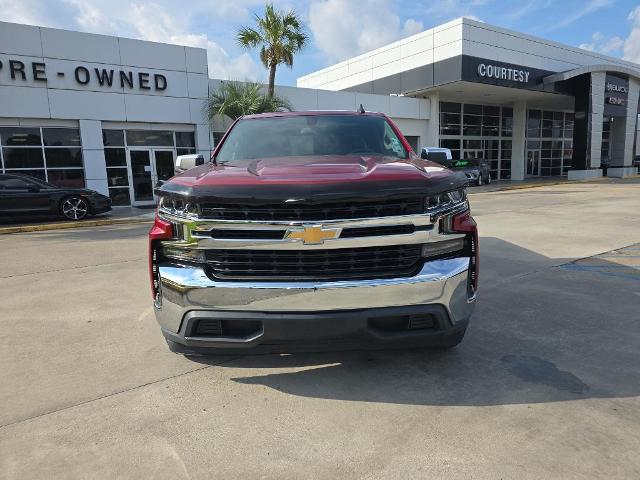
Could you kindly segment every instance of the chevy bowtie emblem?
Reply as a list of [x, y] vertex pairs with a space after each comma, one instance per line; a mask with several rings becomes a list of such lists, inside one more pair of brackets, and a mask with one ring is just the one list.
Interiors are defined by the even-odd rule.
[[296, 227], [288, 229], [285, 235], [285, 239], [301, 240], [305, 245], [318, 244], [323, 244], [325, 240], [338, 238], [342, 229], [338, 228], [325, 228], [321, 225], [310, 225], [312, 226]]

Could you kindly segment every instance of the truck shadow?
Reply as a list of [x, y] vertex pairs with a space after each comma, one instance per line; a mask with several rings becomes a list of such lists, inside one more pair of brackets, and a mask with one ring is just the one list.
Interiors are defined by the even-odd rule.
[[[640, 379], [637, 368], [640, 363], [639, 289], [640, 285], [639, 246], [575, 262], [545, 257], [495, 238], [483, 238], [483, 275], [478, 304], [466, 337], [461, 345], [451, 351], [384, 351], [248, 356], [225, 363], [224, 368], [234, 368], [235, 382], [248, 385], [263, 385], [288, 394], [316, 398], [418, 405], [495, 405], [540, 403], [592, 398], [612, 398], [640, 396]], [[241, 376], [244, 368], [260, 368], [266, 371], [264, 375]], [[193, 360], [215, 363], [213, 359]]]

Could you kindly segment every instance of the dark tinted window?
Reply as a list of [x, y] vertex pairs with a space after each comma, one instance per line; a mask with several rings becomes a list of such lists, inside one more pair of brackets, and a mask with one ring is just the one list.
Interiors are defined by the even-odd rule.
[[195, 137], [193, 132], [175, 132], [176, 142], [176, 147], [195, 147]]
[[39, 128], [9, 127], [0, 127], [0, 143], [4, 146], [40, 146], [41, 144], [40, 132]]
[[196, 149], [194, 148], [178, 148], [176, 149], [176, 153], [178, 156], [181, 155], [194, 154], [196, 153]]
[[128, 188], [109, 188], [109, 195], [112, 201], [112, 205], [117, 206], [130, 205], [131, 202], [130, 197], [130, 193]]
[[82, 188], [85, 186], [84, 177], [84, 171], [81, 169], [48, 169], [47, 171], [49, 183], [58, 187], [73, 188]]
[[106, 130], [102, 130], [103, 138], [103, 142], [104, 146], [124, 146], [124, 134], [123, 130], [110, 130], [104, 129]]
[[461, 113], [461, 104], [459, 103], [444, 102], [440, 102], [440, 111], [442, 112], [455, 113]]
[[106, 165], [107, 167], [118, 166], [126, 166], [126, 152], [124, 148], [107, 148], [104, 150]]
[[128, 176], [128, 172], [126, 168], [107, 168], [107, 175], [108, 187], [129, 186]]
[[83, 167], [81, 148], [46, 148], [45, 152], [47, 163], [47, 168], [58, 167]]
[[66, 128], [43, 128], [43, 134], [44, 144], [47, 146], [81, 146], [80, 133], [78, 129]]
[[8, 169], [11, 168], [44, 168], [44, 162], [41, 148], [5, 148], [3, 150], [4, 167]]
[[265, 118], [242, 120], [232, 129], [217, 155], [217, 161], [235, 163], [244, 160], [279, 157], [320, 156], [334, 155], [341, 156], [353, 155], [374, 156], [388, 156], [398, 158], [407, 158], [408, 154], [401, 142], [385, 118], [377, 116], [353, 115], [309, 115], [307, 116], [272, 117]]
[[173, 131], [149, 130], [126, 130], [127, 146], [174, 146], [173, 135]]

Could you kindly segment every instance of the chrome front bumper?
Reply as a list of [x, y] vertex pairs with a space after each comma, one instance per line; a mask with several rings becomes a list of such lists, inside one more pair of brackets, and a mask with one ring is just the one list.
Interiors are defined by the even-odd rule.
[[470, 258], [457, 258], [427, 262], [418, 274], [408, 278], [350, 281], [314, 282], [261, 282], [215, 281], [209, 278], [201, 268], [163, 264], [159, 265], [160, 293], [155, 304], [155, 315], [166, 336], [180, 342], [181, 325], [187, 313], [200, 311], [271, 313], [303, 314], [312, 312], [318, 314], [381, 308], [436, 305], [444, 307], [448, 318], [448, 328], [465, 325], [473, 310], [475, 299], [468, 296], [468, 273]]

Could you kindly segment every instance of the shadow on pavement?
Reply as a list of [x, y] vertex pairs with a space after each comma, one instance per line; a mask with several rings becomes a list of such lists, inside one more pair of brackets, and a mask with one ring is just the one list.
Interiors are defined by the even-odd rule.
[[[484, 238], [483, 243], [492, 243], [490, 265], [484, 255], [481, 261], [488, 274], [482, 274], [478, 305], [463, 343], [451, 351], [393, 350], [280, 355], [245, 356], [226, 363], [222, 368], [234, 369], [234, 382], [250, 385], [262, 385], [293, 395], [318, 398], [417, 405], [503, 405], [566, 401], [589, 398], [619, 398], [640, 396], [640, 379], [637, 368], [640, 363], [640, 339], [639, 312], [640, 266], [633, 261], [633, 246], [624, 261], [604, 255], [574, 262], [550, 259], [495, 238]], [[243, 368], [261, 368], [267, 371], [264, 375], [242, 376]], [[509, 264], [515, 254], [523, 263], [520, 273]], [[212, 364], [220, 359], [194, 357], [194, 361]], [[536, 263], [549, 266], [538, 270], [531, 268]]]

